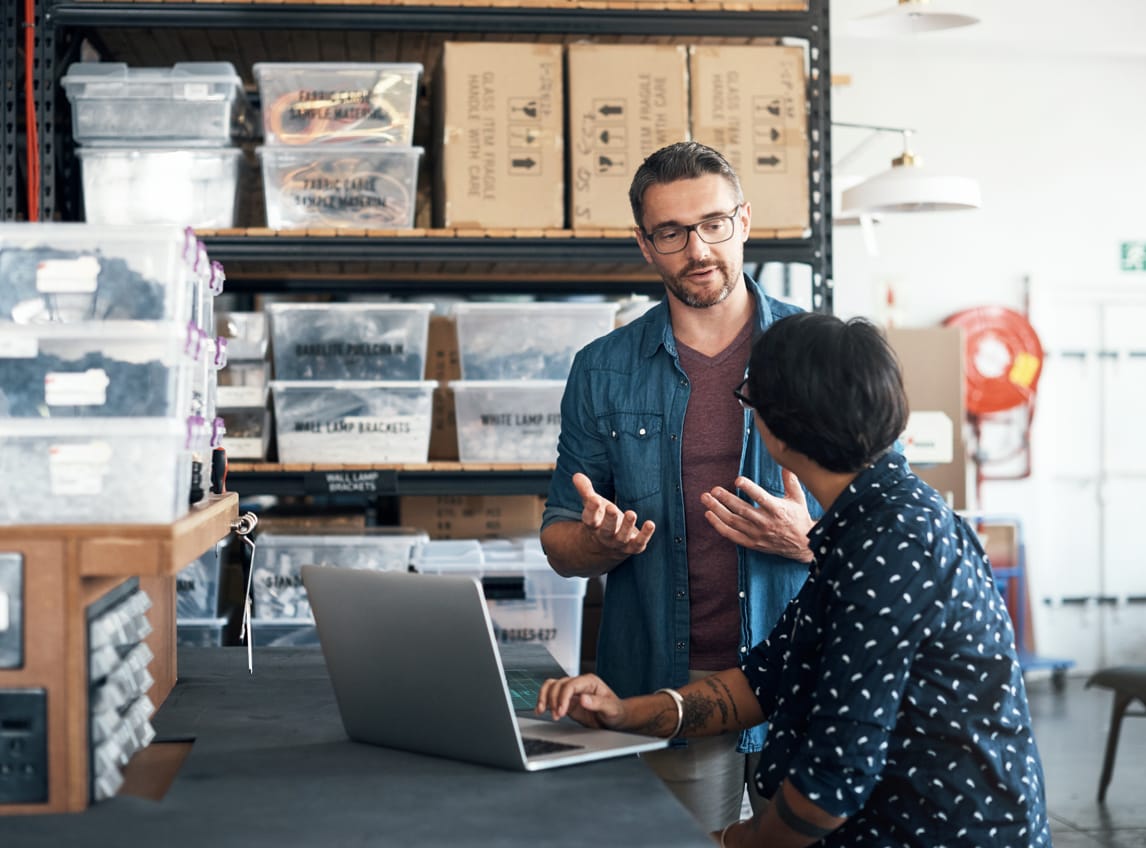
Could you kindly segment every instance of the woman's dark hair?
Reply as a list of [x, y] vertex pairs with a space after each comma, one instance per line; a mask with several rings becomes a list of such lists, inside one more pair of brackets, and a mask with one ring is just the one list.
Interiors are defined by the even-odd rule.
[[711, 174], [721, 175], [733, 189], [738, 204], [743, 204], [744, 198], [739, 179], [729, 163], [718, 151], [697, 142], [690, 141], [671, 144], [656, 151], [646, 158], [636, 172], [630, 185], [629, 198], [636, 224], [643, 232], [643, 197], [648, 188], [652, 185], [702, 177]]
[[797, 313], [776, 321], [753, 343], [745, 393], [773, 435], [827, 470], [840, 473], [856, 473], [884, 453], [902, 433], [907, 423], [908, 407], [898, 359], [879, 329], [863, 318], [854, 318], [846, 322], [827, 313]]

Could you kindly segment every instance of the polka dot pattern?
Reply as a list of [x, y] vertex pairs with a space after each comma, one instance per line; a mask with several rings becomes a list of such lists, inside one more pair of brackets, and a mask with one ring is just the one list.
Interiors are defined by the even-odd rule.
[[907, 471], [904, 459], [892, 451], [856, 477], [808, 536], [816, 558], [809, 578], [770, 636], [749, 654], [743, 668], [771, 722], [756, 780], [767, 797], [786, 779], [823, 809], [848, 820], [819, 845], [1026, 848], [1050, 845], [1041, 762], [1036, 747], [1010, 618], [976, 535], [931, 488]]

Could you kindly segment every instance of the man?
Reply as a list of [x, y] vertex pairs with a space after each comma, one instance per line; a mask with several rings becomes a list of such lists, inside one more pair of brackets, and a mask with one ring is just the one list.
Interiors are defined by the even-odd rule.
[[593, 674], [544, 683], [537, 709], [596, 725], [668, 736], [713, 734], [770, 720], [770, 728], [754, 783], [773, 802], [751, 819], [725, 827], [712, 835], [723, 846], [891, 845], [1031, 848], [1050, 845], [1043, 776], [1009, 616], [977, 537], [935, 491], [915, 477], [891, 446], [906, 423], [908, 408], [896, 357], [875, 327], [859, 318], [845, 323], [831, 316], [807, 312], [778, 320], [755, 344], [741, 401], [753, 412], [762, 440], [775, 459], [797, 475], [828, 511], [808, 536], [815, 558], [809, 578], [766, 641], [754, 648], [743, 665], [682, 688], [621, 700]]
[[[541, 540], [553, 569], [565, 576], [608, 575], [597, 655], [597, 672], [622, 696], [680, 685], [740, 662], [753, 644], [764, 638], [807, 576], [806, 534], [820, 508], [807, 502], [799, 483], [772, 461], [756, 436], [752, 419], [735, 401], [730, 391], [742, 382], [752, 340], [776, 319], [799, 310], [770, 298], [743, 270], [743, 245], [750, 235], [751, 211], [735, 173], [718, 151], [686, 141], [655, 151], [639, 168], [629, 189], [638, 246], [665, 283], [666, 298], [642, 317], [585, 347], [574, 360], [563, 400], [559, 454], [542, 524]], [[761, 750], [763, 726], [646, 755], [647, 761], [698, 819], [711, 830], [738, 818], [750, 765], [744, 755]]]

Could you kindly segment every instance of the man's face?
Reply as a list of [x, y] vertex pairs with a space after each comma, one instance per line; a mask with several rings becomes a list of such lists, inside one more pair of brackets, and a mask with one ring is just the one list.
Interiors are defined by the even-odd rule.
[[723, 302], [740, 282], [743, 268], [743, 246], [749, 235], [751, 212], [748, 202], [738, 207], [734, 190], [723, 177], [713, 174], [697, 178], [653, 185], [646, 190], [643, 199], [643, 228], [648, 234], [667, 226], [685, 226], [734, 214], [734, 229], [731, 238], [718, 244], [706, 244], [695, 231], [687, 233], [687, 241], [683, 250], [669, 254], [658, 253], [648, 238], [638, 231], [638, 241], [645, 259], [657, 270], [670, 294], [686, 305], [695, 308], [708, 308]]

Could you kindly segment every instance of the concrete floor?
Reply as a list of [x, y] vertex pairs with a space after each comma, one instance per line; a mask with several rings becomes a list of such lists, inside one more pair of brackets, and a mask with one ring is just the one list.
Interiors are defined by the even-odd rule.
[[[1037, 742], [1043, 760], [1053, 840], [1055, 848], [1146, 848], [1146, 719], [1133, 717], [1128, 713], [1123, 722], [1113, 775], [1104, 803], [1097, 802], [1097, 792], [1114, 694], [1109, 689], [1085, 688], [1085, 676], [1067, 676], [1063, 692], [1055, 692], [1049, 677], [1038, 678], [1033, 671], [1026, 680]], [[1131, 704], [1130, 712], [1142, 709], [1140, 704]]]

